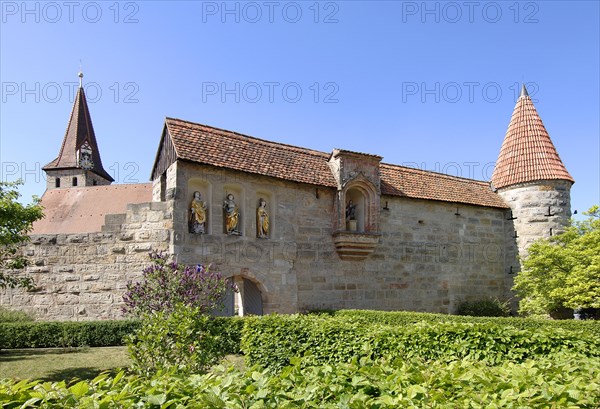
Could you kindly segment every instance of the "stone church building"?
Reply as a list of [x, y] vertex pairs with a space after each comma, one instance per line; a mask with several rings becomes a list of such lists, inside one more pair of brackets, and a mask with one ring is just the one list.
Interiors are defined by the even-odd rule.
[[314, 309], [356, 308], [454, 313], [458, 302], [493, 297], [509, 299], [513, 276], [519, 272], [519, 258], [533, 240], [560, 232], [570, 219], [570, 188], [574, 181], [563, 164], [524, 86], [504, 138], [491, 183], [384, 163], [381, 156], [339, 149], [323, 152], [274, 142], [179, 119], [166, 118], [149, 183], [113, 185], [113, 179], [104, 169], [84, 91], [80, 85], [58, 156], [43, 168], [47, 175], [47, 189], [42, 198], [46, 218], [35, 223], [30, 241], [22, 249], [32, 262], [26, 271], [36, 280], [37, 290], [6, 289], [0, 292], [0, 304], [33, 313], [38, 319], [82, 320], [119, 318], [127, 281], [137, 281], [152, 249], [170, 252], [180, 264], [207, 264], [236, 281], [241, 291], [228, 297], [224, 314], [294, 313]]

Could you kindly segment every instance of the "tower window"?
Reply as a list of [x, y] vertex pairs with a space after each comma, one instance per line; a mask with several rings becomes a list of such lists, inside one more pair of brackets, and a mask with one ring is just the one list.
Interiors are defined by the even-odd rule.
[[58, 178], [55, 178], [55, 187], [58, 188], [60, 187], [60, 178], [56, 177]]
[[77, 178], [78, 177], [73, 177], [72, 182], [72, 186], [75, 186], [73, 187], [77, 186], [78, 183]]

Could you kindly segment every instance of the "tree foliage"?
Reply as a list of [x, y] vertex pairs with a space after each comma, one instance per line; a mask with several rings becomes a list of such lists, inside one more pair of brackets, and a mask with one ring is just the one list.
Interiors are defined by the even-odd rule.
[[27, 259], [19, 252], [19, 248], [22, 243], [29, 241], [28, 233], [32, 230], [33, 223], [43, 217], [43, 210], [39, 203], [39, 199], [34, 197], [32, 203], [24, 205], [17, 200], [20, 196], [18, 190], [18, 186], [22, 184], [21, 180], [14, 182], [0, 182], [0, 288], [10, 288], [19, 287], [32, 288], [33, 284], [32, 279], [28, 277], [16, 277], [7, 270], [17, 270], [22, 269], [27, 266]]
[[529, 255], [523, 262], [523, 270], [515, 279], [514, 289], [521, 298], [520, 312], [534, 314], [546, 314], [562, 308], [600, 308], [600, 210], [599, 206], [595, 206], [583, 214], [589, 215], [586, 220], [573, 223], [565, 232], [545, 240], [540, 240], [532, 244], [528, 249]]

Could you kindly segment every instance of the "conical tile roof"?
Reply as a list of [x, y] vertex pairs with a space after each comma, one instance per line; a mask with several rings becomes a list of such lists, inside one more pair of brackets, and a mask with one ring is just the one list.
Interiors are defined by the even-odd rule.
[[42, 168], [45, 170], [64, 169], [80, 168], [77, 156], [77, 152], [83, 144], [87, 142], [92, 151], [93, 166], [90, 170], [103, 178], [113, 182], [114, 180], [103, 168], [99, 151], [83, 87], [79, 87], [70, 117], [67, 129], [58, 157]]
[[491, 180], [493, 188], [498, 189], [517, 184], [541, 180], [561, 180], [574, 181], [561, 160], [540, 117], [535, 108], [523, 84], [523, 89], [514, 109], [511, 120], [502, 145]]

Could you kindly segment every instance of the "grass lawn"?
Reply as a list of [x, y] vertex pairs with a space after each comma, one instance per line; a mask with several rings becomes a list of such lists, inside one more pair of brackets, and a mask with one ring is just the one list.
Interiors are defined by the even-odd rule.
[[[0, 350], [0, 378], [31, 379], [41, 379], [47, 381], [65, 381], [69, 383], [75, 378], [82, 379], [93, 379], [102, 372], [109, 370], [114, 370], [127, 367], [131, 364], [126, 347], [98, 347], [92, 348], [87, 347], [83, 348], [49, 348]], [[232, 364], [239, 369], [244, 369], [244, 356], [229, 355], [224, 358], [224, 364]]]
[[27, 349], [5, 350], [0, 351], [0, 378], [35, 379], [40, 379], [48, 381], [59, 381], [64, 380], [68, 382], [73, 378], [86, 379], [92, 379], [102, 372], [129, 366], [130, 362], [126, 347], [99, 347], [95, 348], [76, 348], [68, 349], [62, 348], [40, 349]]

